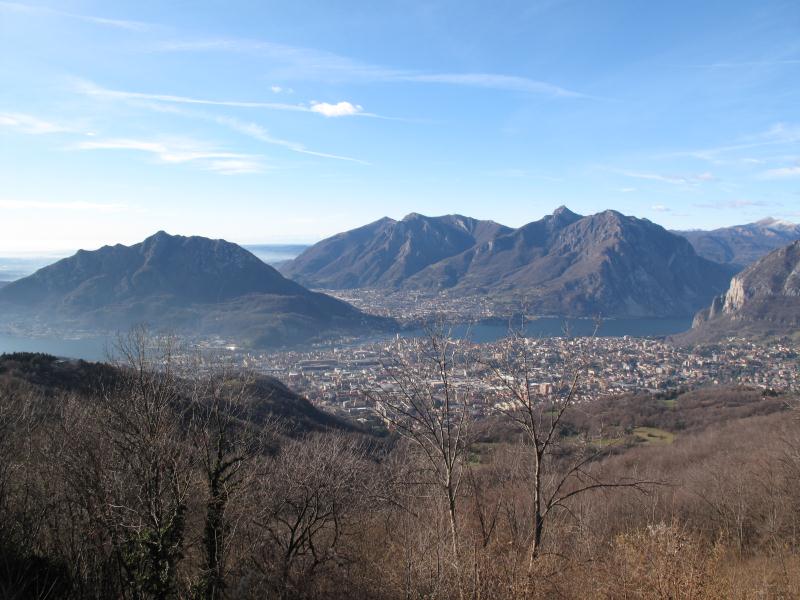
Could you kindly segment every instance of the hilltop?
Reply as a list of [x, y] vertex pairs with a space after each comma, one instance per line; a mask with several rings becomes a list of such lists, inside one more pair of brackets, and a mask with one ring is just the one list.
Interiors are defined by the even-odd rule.
[[94, 251], [84, 250], [39, 270], [32, 275], [6, 285], [0, 292], [0, 308], [5, 318], [57, 327], [93, 329], [109, 331], [122, 330], [134, 324], [145, 323], [154, 328], [236, 337], [258, 346], [273, 346], [296, 343], [326, 335], [363, 332], [391, 326], [391, 321], [368, 316], [347, 304], [323, 294], [312, 292], [287, 278], [238, 245], [222, 240], [171, 235], [161, 231], [137, 244], [106, 246]]

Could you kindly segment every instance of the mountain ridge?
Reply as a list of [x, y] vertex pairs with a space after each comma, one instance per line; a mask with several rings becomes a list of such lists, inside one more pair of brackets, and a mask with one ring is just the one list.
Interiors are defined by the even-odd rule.
[[800, 238], [800, 224], [768, 217], [755, 222], [710, 230], [672, 231], [688, 239], [700, 256], [720, 263], [729, 264], [738, 270], [743, 269], [774, 250]]
[[[382, 257], [371, 252], [373, 239], [347, 248], [347, 240], [354, 236], [369, 236], [369, 229], [380, 222], [324, 240], [293, 261], [287, 273], [303, 272], [302, 282], [321, 287], [344, 288], [360, 286], [390, 290], [410, 290], [523, 297], [530, 309], [545, 314], [588, 316], [601, 313], [607, 316], [689, 316], [726, 288], [733, 270], [699, 257], [688, 241], [645, 219], [636, 219], [611, 210], [587, 216], [580, 215], [561, 205], [554, 213], [516, 229], [483, 227], [483, 235], [473, 235], [474, 242], [458, 252], [455, 244], [446, 251], [420, 260], [421, 267], [392, 277], [360, 277], [358, 272], [346, 280], [317, 277], [312, 258], [321, 254], [335, 242], [338, 248], [353, 257], [351, 268], [363, 267], [368, 273], [381, 263]], [[411, 219], [446, 220], [455, 217], [423, 217], [412, 212]], [[424, 249], [427, 245], [417, 239], [417, 247]], [[380, 224], [379, 236], [386, 233]]]
[[282, 267], [282, 273], [303, 284], [319, 288], [344, 289], [363, 287], [395, 287], [408, 277], [439, 260], [458, 253], [509, 228], [492, 221], [482, 221], [459, 215], [446, 215], [438, 217], [429, 217], [411, 212], [399, 221], [386, 217], [358, 228], [335, 235], [319, 242]]
[[759, 337], [781, 336], [796, 334], [800, 327], [800, 239], [774, 251], [733, 277], [726, 292], [714, 298], [710, 305], [696, 314], [691, 331], [676, 337], [680, 341], [691, 343], [714, 341], [723, 337], [745, 335]]

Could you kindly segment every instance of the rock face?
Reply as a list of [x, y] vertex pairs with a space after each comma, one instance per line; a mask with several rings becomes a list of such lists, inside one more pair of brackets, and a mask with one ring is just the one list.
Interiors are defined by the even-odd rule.
[[[689, 316], [725, 289], [730, 279], [730, 269], [699, 257], [687, 240], [648, 221], [625, 216], [615, 211], [606, 211], [592, 216], [581, 216], [561, 206], [553, 214], [514, 230], [494, 225], [471, 228], [471, 233], [437, 253], [424, 253], [412, 268], [393, 268], [392, 262], [386, 263], [381, 272], [392, 272], [392, 277], [373, 277], [373, 265], [380, 263], [370, 250], [388, 235], [379, 222], [358, 230], [358, 246], [346, 243], [352, 232], [322, 242], [299, 257], [288, 273], [295, 273], [302, 266], [304, 281], [319, 285], [335, 283], [393, 289], [417, 290], [520, 298], [533, 311], [545, 314], [580, 316]], [[335, 242], [347, 259], [350, 276], [345, 280], [335, 281], [328, 277], [328, 266], [313, 262], [318, 249], [331, 247]], [[431, 232], [422, 228], [414, 248], [438, 247], [439, 242], [422, 243], [419, 238]], [[430, 219], [412, 214], [411, 218]]]
[[684, 336], [687, 341], [708, 341], [732, 335], [751, 335], [758, 336], [781, 335], [793, 335], [800, 327], [800, 241], [796, 241], [769, 254], [733, 278], [726, 293], [715, 299], [710, 308], [701, 311], [695, 318], [692, 331]]
[[461, 252], [511, 229], [491, 221], [481, 221], [458, 215], [430, 217], [412, 213], [400, 221], [384, 218], [357, 229], [339, 234], [316, 244], [282, 267], [282, 273], [306, 285], [319, 288], [344, 289], [367, 287], [380, 287], [395, 288], [401, 286], [406, 279], [430, 265]]
[[754, 223], [707, 231], [679, 231], [673, 232], [688, 239], [700, 256], [719, 263], [729, 264], [739, 270], [753, 263], [775, 249], [782, 247], [800, 238], [800, 224], [783, 221], [772, 218], [768, 218]]
[[160, 328], [246, 337], [248, 341], [264, 345], [302, 341], [322, 332], [352, 331], [381, 324], [349, 305], [325, 295], [312, 292], [288, 279], [247, 251], [229, 242], [198, 237], [174, 236], [160, 232], [133, 246], [107, 246], [95, 251], [82, 251], [0, 289], [0, 317], [20, 318], [58, 326], [84, 327], [94, 329], [119, 330], [141, 322]]

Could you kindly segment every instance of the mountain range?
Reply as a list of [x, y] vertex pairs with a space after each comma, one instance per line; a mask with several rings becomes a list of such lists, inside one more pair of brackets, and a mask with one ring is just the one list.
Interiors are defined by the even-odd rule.
[[544, 218], [514, 230], [490, 221], [479, 221], [458, 215], [433, 217], [411, 214], [399, 222], [386, 218], [320, 242], [283, 267], [283, 273], [311, 287], [341, 289], [364, 287], [464, 294], [482, 294], [499, 298], [519, 298], [530, 310], [542, 314], [578, 316], [689, 316], [726, 288], [734, 269], [699, 257], [688, 241], [647, 220], [626, 216], [611, 210], [588, 216], [578, 215], [563, 206]]
[[765, 256], [733, 278], [727, 291], [713, 300], [710, 305], [696, 315], [691, 331], [677, 338], [681, 342], [694, 343], [704, 341], [711, 341], [730, 336], [781, 336], [794, 333], [800, 328], [800, 241], [795, 241]]
[[313, 292], [286, 278], [251, 253], [232, 243], [200, 237], [173, 236], [161, 231], [138, 244], [107, 246], [95, 251], [81, 251], [0, 289], [0, 314], [6, 319], [65, 327], [118, 330], [143, 321], [156, 328], [235, 337], [257, 346], [273, 346], [306, 341], [321, 334], [358, 333], [392, 326], [389, 320], [366, 315], [348, 304], [323, 294]]
[[[158, 233], [133, 246], [116, 245], [78, 253], [13, 282], [0, 284], [0, 323], [86, 330], [116, 331], [144, 321], [154, 328], [228, 337], [242, 343], [265, 347], [298, 343], [339, 334], [357, 335], [397, 327], [393, 320], [367, 315], [346, 303], [306, 288], [339, 289], [363, 288], [440, 295], [444, 306], [451, 297], [474, 295], [521, 305], [531, 313], [562, 316], [652, 317], [689, 316], [712, 303], [714, 297], [734, 298], [739, 293], [728, 285], [742, 265], [800, 235], [800, 226], [772, 219], [706, 232], [671, 232], [654, 223], [609, 210], [592, 215], [579, 215], [562, 206], [550, 215], [516, 229], [455, 214], [431, 218], [414, 212], [401, 220], [386, 218], [318, 242], [281, 267], [283, 275], [247, 250], [226, 241]], [[788, 322], [794, 313], [748, 301], [749, 321]], [[720, 313], [726, 301], [718, 299], [699, 324]], [[749, 268], [739, 275], [749, 281], [756, 277]], [[773, 315], [767, 319], [753, 316], [761, 310]]]
[[717, 229], [709, 231], [695, 230], [673, 232], [688, 239], [700, 256], [719, 263], [729, 264], [739, 270], [753, 263], [770, 252], [786, 245], [800, 238], [800, 224], [793, 223], [772, 218], [767, 218], [753, 223]]
[[512, 230], [491, 221], [482, 221], [458, 215], [448, 215], [440, 217], [427, 217], [413, 212], [399, 221], [386, 217], [362, 227], [333, 236], [316, 244], [282, 266], [282, 273], [304, 284], [320, 288], [337, 289], [388, 287], [393, 288], [402, 286], [407, 279], [439, 261], [458, 254]]

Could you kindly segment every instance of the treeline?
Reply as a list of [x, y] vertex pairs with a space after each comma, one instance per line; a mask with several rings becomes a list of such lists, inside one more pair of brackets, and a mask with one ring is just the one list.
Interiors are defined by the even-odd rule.
[[[116, 366], [82, 365], [79, 377], [50, 357], [31, 355], [4, 358], [0, 367], [0, 598], [376, 598], [791, 598], [800, 595], [800, 424], [790, 399], [739, 389], [705, 390], [673, 397], [632, 397], [586, 407], [578, 401], [583, 364], [565, 366], [563, 381], [545, 395], [528, 377], [532, 342], [510, 337], [503, 353], [488, 357], [469, 353], [441, 336], [409, 342], [408, 351], [385, 362], [393, 385], [365, 391], [385, 417], [390, 433], [380, 438], [334, 420], [320, 421], [306, 410], [304, 420], [267, 411], [269, 395], [283, 394], [221, 364], [178, 357], [172, 345], [135, 331], [121, 345]], [[470, 405], [479, 400], [497, 402], [501, 411], [490, 424], [472, 421]], [[679, 435], [673, 443], [635, 438], [636, 427], [661, 427]], [[478, 365], [485, 385], [475, 389], [455, 375]]]

